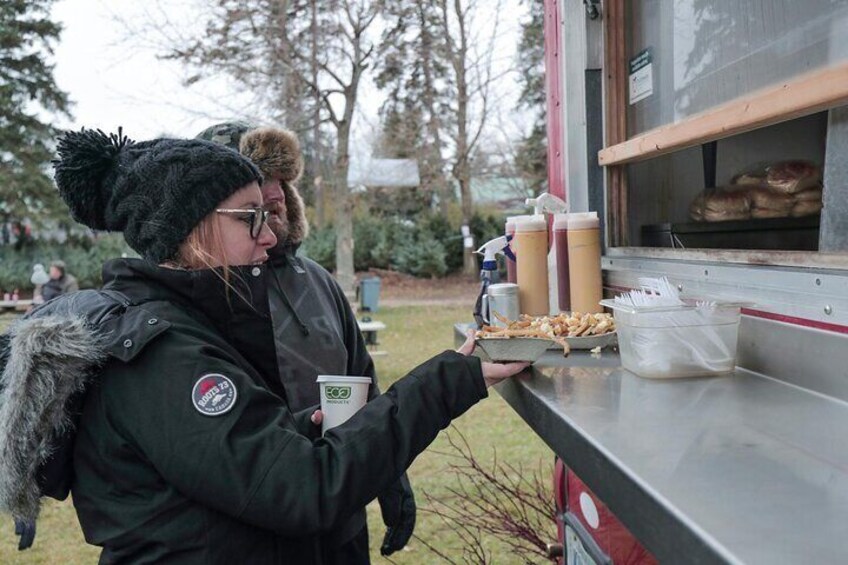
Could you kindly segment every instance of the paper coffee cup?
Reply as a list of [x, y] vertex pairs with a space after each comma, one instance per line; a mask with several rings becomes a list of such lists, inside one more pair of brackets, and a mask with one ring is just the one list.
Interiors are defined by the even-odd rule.
[[316, 378], [320, 388], [320, 401], [323, 414], [322, 433], [345, 422], [366, 404], [371, 378], [367, 377], [327, 375], [320, 375]]

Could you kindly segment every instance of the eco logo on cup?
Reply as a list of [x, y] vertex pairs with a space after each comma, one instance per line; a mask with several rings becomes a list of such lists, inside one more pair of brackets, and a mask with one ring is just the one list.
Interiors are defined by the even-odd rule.
[[347, 401], [350, 399], [351, 393], [351, 386], [325, 386], [325, 394], [329, 403], [337, 403]]
[[368, 390], [372, 380], [368, 377], [362, 377], [331, 375], [319, 375], [317, 379], [320, 389], [321, 409], [323, 413], [322, 433], [345, 422], [363, 407], [367, 401]]

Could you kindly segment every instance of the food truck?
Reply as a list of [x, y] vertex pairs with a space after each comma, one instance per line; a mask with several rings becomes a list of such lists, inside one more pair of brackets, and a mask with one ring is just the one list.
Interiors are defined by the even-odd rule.
[[532, 377], [500, 384], [497, 391], [558, 456], [554, 477], [559, 535], [549, 552], [562, 563], [848, 563], [848, 40], [848, 2], [827, 0], [544, 0], [550, 192], [565, 199], [573, 212], [598, 211], [603, 225], [602, 279], [605, 298], [639, 287], [640, 277], [665, 278], [684, 295], [741, 303], [735, 363], [727, 374], [698, 378], [645, 378], [623, 368], [618, 350], [574, 351], [568, 357], [546, 352], [532, 367]]

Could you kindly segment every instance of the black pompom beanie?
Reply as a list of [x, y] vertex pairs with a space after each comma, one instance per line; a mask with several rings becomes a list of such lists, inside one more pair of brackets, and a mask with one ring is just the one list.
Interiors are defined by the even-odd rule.
[[180, 246], [197, 224], [229, 196], [253, 181], [261, 183], [262, 178], [258, 169], [247, 159], [227, 147], [203, 140], [161, 139], [135, 143], [120, 133], [108, 135], [101, 131], [84, 129], [78, 132], [66, 132], [58, 141], [58, 159], [54, 160], [55, 180], [61, 196], [68, 205], [75, 220], [95, 230], [122, 232], [128, 244], [144, 258], [157, 264], [175, 258]]

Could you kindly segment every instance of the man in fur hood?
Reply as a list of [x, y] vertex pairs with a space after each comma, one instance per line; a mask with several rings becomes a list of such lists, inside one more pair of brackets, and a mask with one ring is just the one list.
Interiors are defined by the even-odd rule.
[[263, 195], [265, 206], [271, 213], [269, 220], [278, 238], [277, 252], [282, 252], [285, 248], [298, 247], [308, 235], [308, 222], [305, 215], [305, 205], [295, 185], [302, 175], [304, 165], [299, 142], [295, 134], [287, 130], [270, 127], [253, 127], [246, 123], [237, 121], [219, 124], [208, 128], [199, 134], [198, 138], [219, 143], [240, 152], [256, 164], [264, 176]]
[[[265, 206], [271, 213], [267, 222], [278, 238], [278, 245], [270, 251], [269, 272], [269, 298], [275, 337], [278, 370], [291, 410], [296, 411], [320, 404], [319, 391], [315, 378], [320, 374], [368, 376], [372, 378], [369, 400], [379, 394], [374, 366], [349, 303], [337, 299], [343, 294], [332, 276], [314, 261], [295, 255], [308, 233], [305, 207], [296, 185], [303, 172], [304, 164], [298, 139], [293, 132], [273, 127], [254, 127], [242, 122], [229, 122], [206, 128], [198, 137], [228, 146], [250, 159], [262, 172], [264, 181], [261, 187]], [[380, 550], [384, 556], [403, 548], [412, 534], [416, 515], [414, 496], [405, 474], [399, 483], [378, 497], [384, 522], [389, 527]], [[347, 564], [369, 563], [367, 533], [364, 508], [338, 532], [327, 538], [329, 546], [335, 546], [335, 562]]]

